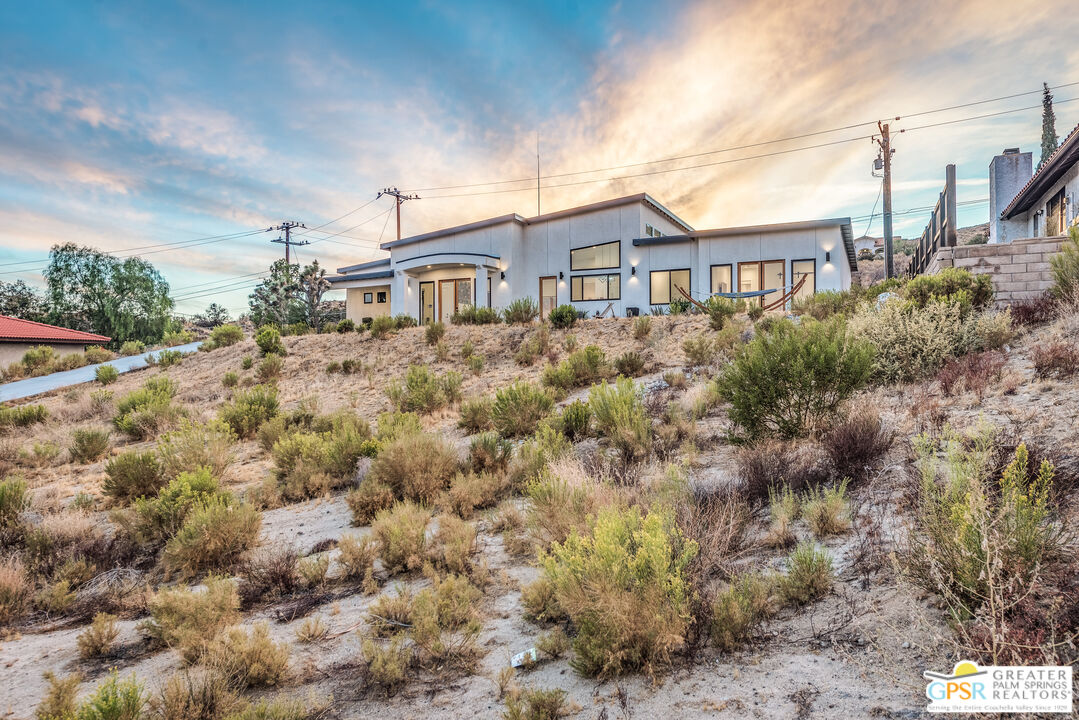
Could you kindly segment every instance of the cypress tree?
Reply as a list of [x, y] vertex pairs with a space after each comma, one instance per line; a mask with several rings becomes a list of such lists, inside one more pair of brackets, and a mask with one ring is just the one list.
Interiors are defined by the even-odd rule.
[[1041, 152], [1039, 167], [1045, 163], [1049, 157], [1058, 148], [1058, 140], [1055, 128], [1055, 113], [1053, 109], [1053, 97], [1047, 84], [1043, 82], [1043, 106]]

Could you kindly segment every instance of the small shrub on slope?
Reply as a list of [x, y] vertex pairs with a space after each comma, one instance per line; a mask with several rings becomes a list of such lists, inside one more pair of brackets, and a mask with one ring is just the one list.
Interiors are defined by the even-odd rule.
[[534, 433], [542, 418], [550, 414], [554, 404], [553, 398], [543, 390], [523, 381], [519, 381], [501, 388], [496, 392], [494, 402], [491, 408], [491, 421], [496, 431], [504, 437], [517, 437]]
[[651, 421], [646, 412], [637, 386], [630, 378], [619, 378], [613, 385], [605, 382], [592, 388], [589, 395], [589, 406], [595, 419], [595, 425], [599, 435], [608, 439], [612, 446], [618, 449], [625, 460], [629, 461], [646, 457], [650, 454], [652, 432]]
[[219, 418], [228, 425], [236, 436], [242, 439], [248, 439], [254, 436], [260, 425], [278, 414], [279, 406], [276, 389], [268, 386], [257, 385], [249, 389], [238, 392], [230, 402], [222, 406], [219, 411]]

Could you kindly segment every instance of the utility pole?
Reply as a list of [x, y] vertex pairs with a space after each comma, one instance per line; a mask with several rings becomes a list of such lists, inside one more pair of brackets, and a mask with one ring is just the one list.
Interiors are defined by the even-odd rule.
[[379, 192], [377, 198], [386, 195], [395, 197], [397, 234], [397, 239], [401, 240], [401, 204], [407, 200], [411, 200], [420, 199], [418, 195], [414, 194], [405, 194], [394, 186], [389, 188], [385, 188]]
[[294, 221], [285, 221], [280, 225], [269, 229], [279, 231], [284, 233], [284, 237], [279, 237], [271, 241], [275, 243], [281, 243], [285, 245], [285, 254], [286, 264], [290, 264], [290, 248], [292, 245], [301, 246], [310, 244], [309, 240], [291, 240], [291, 230], [296, 227], [307, 228], [304, 224]]
[[541, 194], [540, 179], [541, 181], [540, 166], [539, 139], [538, 132], [537, 131], [536, 138], [536, 150], [537, 172], [537, 216], [541, 215]]
[[880, 152], [877, 165], [883, 169], [883, 182], [882, 186], [883, 206], [883, 224], [885, 263], [886, 278], [891, 278], [895, 276], [894, 268], [892, 226], [891, 179], [891, 156], [893, 151], [890, 144], [890, 133], [889, 124], [878, 121], [878, 128], [880, 132], [880, 138], [873, 138], [879, 148]]

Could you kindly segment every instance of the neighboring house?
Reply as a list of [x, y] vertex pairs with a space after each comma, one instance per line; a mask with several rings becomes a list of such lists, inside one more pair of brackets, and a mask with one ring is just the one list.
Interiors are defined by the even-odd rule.
[[109, 337], [6, 316], [0, 314], [0, 364], [7, 365], [20, 360], [29, 348], [43, 345], [51, 347], [58, 356], [84, 351], [88, 345], [99, 345], [109, 342]]
[[1075, 204], [1079, 186], [1079, 125], [1063, 141], [1058, 148], [1037, 171], [1032, 173], [1032, 153], [1020, 153], [1018, 148], [1007, 149], [991, 161], [989, 174], [990, 188], [990, 243], [1011, 242], [1018, 239], [1062, 236], [1067, 234], [1069, 228], [1079, 220]]
[[807, 274], [802, 293], [850, 288], [851, 272], [857, 268], [849, 218], [697, 231], [651, 197], [643, 193], [528, 218], [511, 214], [382, 243], [390, 257], [337, 269], [340, 275], [328, 278], [335, 289], [346, 289], [346, 316], [356, 322], [379, 315], [408, 313], [422, 324], [449, 320], [455, 311], [467, 305], [501, 308], [518, 298], [536, 298], [544, 315], [557, 305], [570, 304], [587, 313], [642, 314], [681, 298], [676, 287], [687, 287], [698, 300], [712, 293], [780, 288]]

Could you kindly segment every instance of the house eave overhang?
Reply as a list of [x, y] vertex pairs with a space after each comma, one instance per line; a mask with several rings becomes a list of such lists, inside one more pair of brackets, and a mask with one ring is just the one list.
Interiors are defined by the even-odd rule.
[[1030, 210], [1036, 201], [1053, 187], [1079, 160], [1079, 126], [1077, 126], [1016, 195], [1001, 213], [1002, 219], [1008, 220]]
[[342, 275], [362, 271], [371, 271], [375, 268], [383, 267], [384, 266], [388, 268], [390, 264], [390, 257], [380, 259], [337, 268], [337, 272]]
[[357, 281], [384, 279], [392, 278], [395, 273], [391, 270], [382, 271], [346, 274], [336, 276], [332, 276], [327, 278], [331, 285]]
[[396, 270], [411, 271], [429, 269], [433, 270], [451, 267], [483, 267], [496, 270], [501, 268], [501, 259], [499, 255], [488, 253], [456, 252], [441, 252], [421, 255], [408, 258], [397, 262], [394, 266]]

